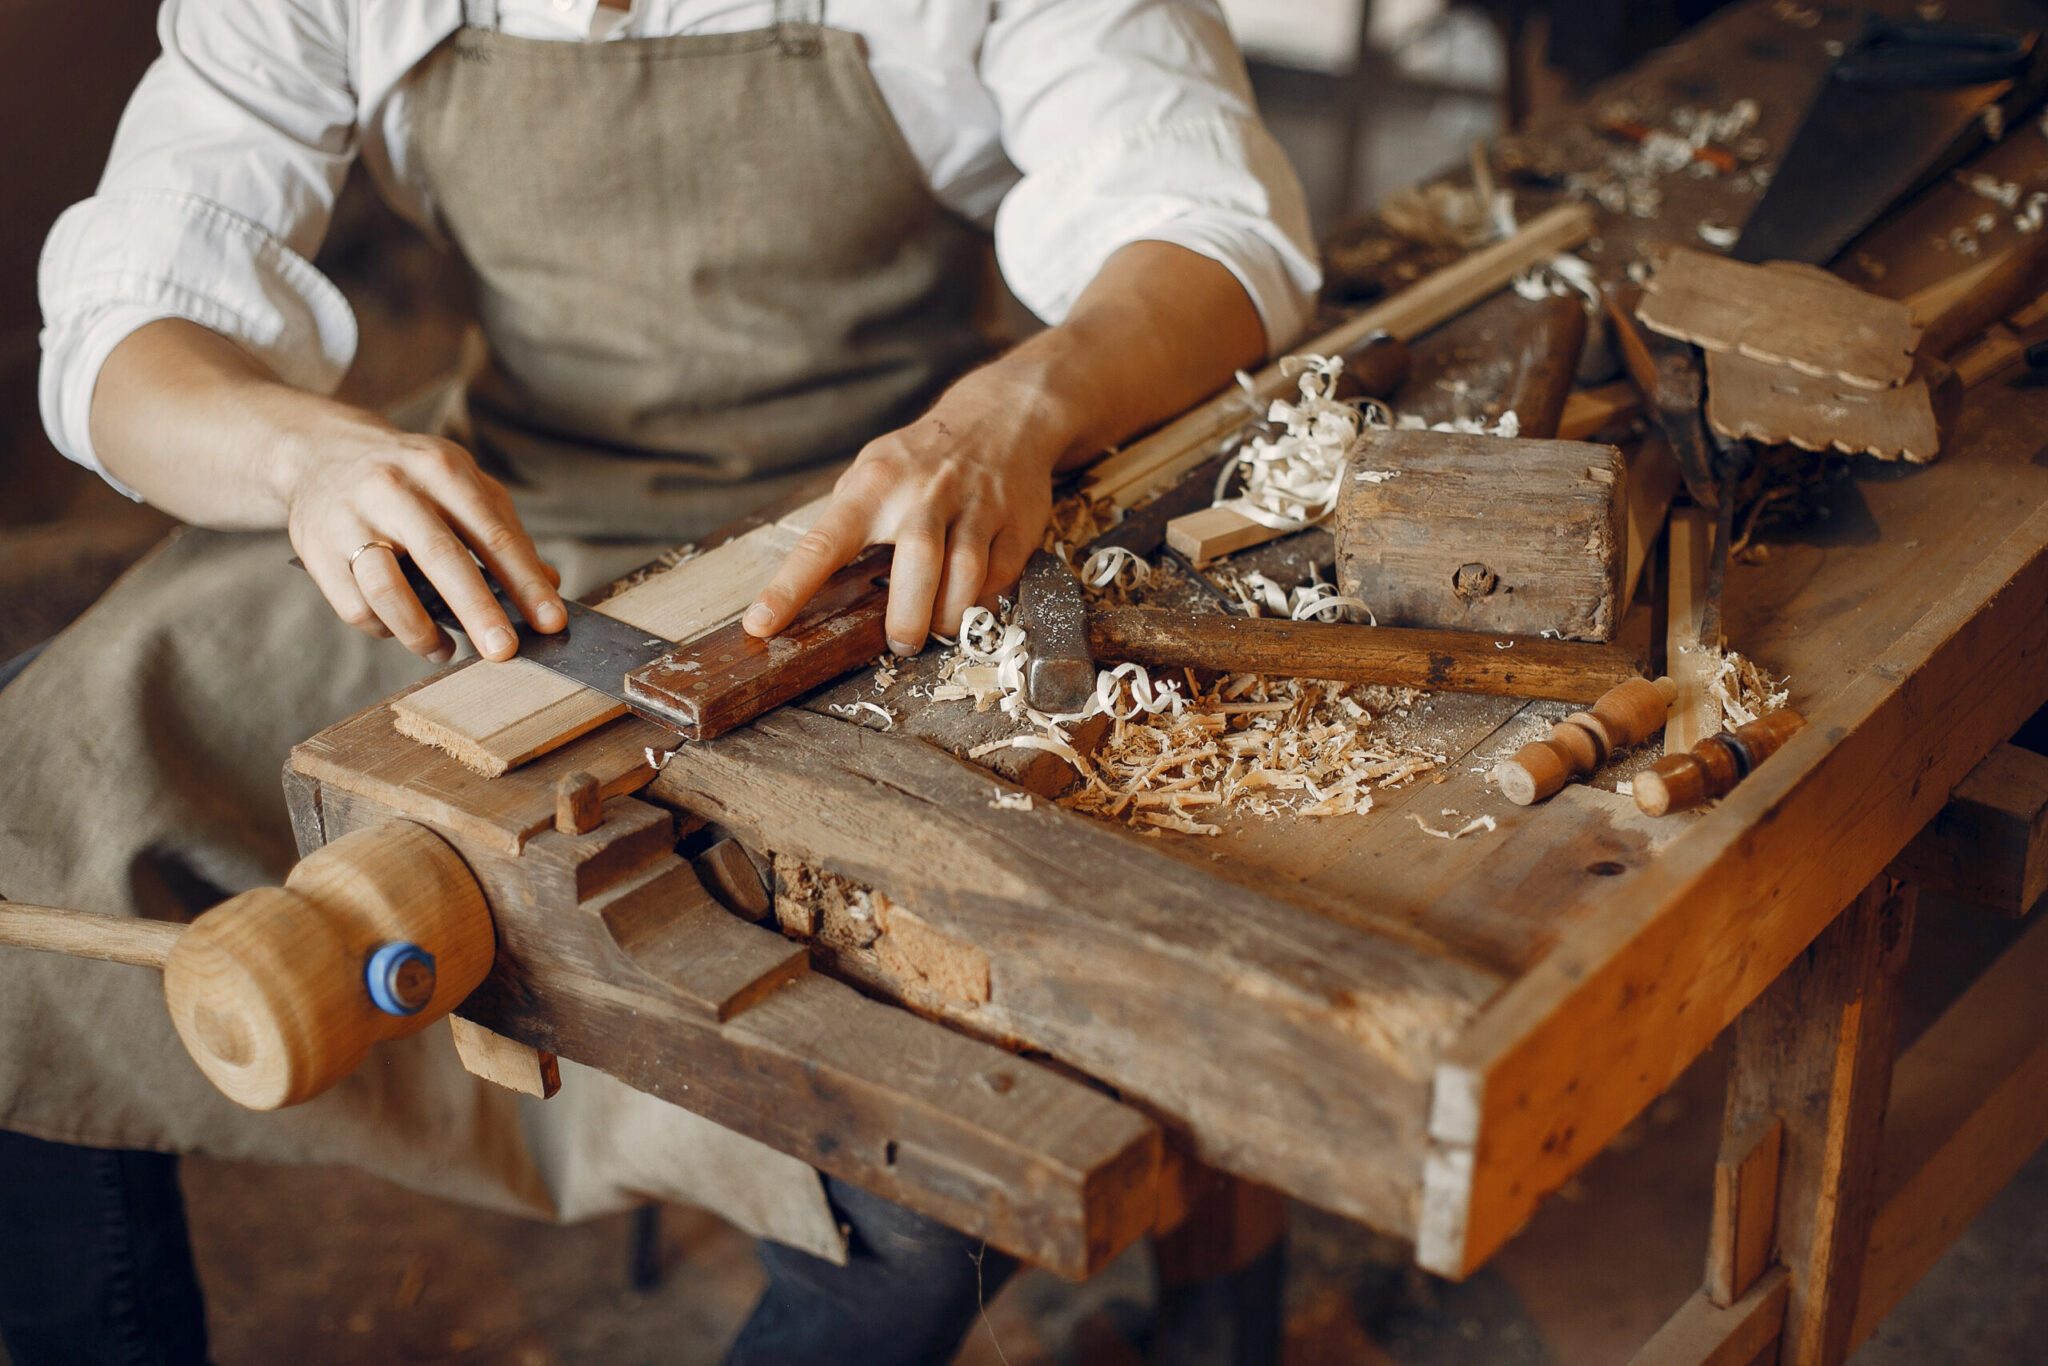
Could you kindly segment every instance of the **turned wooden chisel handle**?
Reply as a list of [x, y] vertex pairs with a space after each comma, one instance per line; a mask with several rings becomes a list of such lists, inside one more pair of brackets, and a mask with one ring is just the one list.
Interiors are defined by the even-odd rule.
[[1634, 796], [1638, 808], [1652, 817], [1689, 809], [1725, 795], [1805, 725], [1802, 716], [1784, 709], [1703, 741], [1689, 752], [1666, 756], [1634, 780]]
[[1574, 778], [1588, 775], [1600, 768], [1615, 751], [1643, 742], [1663, 727], [1678, 686], [1666, 676], [1653, 681], [1635, 678], [1610, 689], [1587, 711], [1574, 713], [1553, 727], [1548, 737], [1523, 746], [1515, 755], [1496, 764], [1490, 776], [1510, 801], [1525, 806], [1553, 795]]
[[11, 902], [0, 902], [0, 945], [66, 953], [73, 956], [162, 969], [186, 927], [180, 924]]

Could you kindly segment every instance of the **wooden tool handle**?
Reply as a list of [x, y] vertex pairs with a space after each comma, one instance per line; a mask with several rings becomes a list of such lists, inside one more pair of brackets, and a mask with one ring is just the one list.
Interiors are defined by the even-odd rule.
[[1363, 397], [1387, 399], [1397, 392], [1408, 380], [1412, 363], [1410, 348], [1402, 341], [1388, 333], [1379, 333], [1369, 337], [1343, 355], [1344, 368], [1340, 374], [1332, 396], [1339, 400]]
[[875, 546], [827, 580], [784, 631], [766, 640], [752, 636], [736, 620], [625, 676], [626, 699], [639, 713], [679, 731], [687, 739], [711, 739], [858, 667], [887, 649], [884, 619], [888, 593], [886, 576], [893, 547]]
[[1524, 746], [1515, 755], [1497, 764], [1490, 776], [1510, 801], [1525, 806], [1553, 795], [1573, 778], [1595, 772], [1616, 751], [1646, 740], [1663, 726], [1670, 706], [1677, 695], [1677, 685], [1668, 677], [1655, 680], [1631, 679], [1607, 691], [1589, 711], [1575, 713], [1553, 727], [1549, 737]]
[[161, 969], [186, 928], [182, 924], [0, 901], [0, 944]]
[[1634, 781], [1634, 798], [1639, 809], [1652, 817], [1689, 809], [1725, 795], [1805, 725], [1802, 716], [1783, 709], [1703, 741], [1690, 752], [1666, 756]]
[[280, 887], [247, 891], [202, 916], [176, 940], [164, 964], [165, 993], [173, 1024], [197, 1066], [226, 1096], [251, 1109], [268, 1110], [309, 1100], [352, 1072], [377, 1040], [411, 1035], [447, 1014], [484, 980], [495, 957], [495, 930], [480, 887], [455, 851], [423, 826], [396, 821], [344, 837], [306, 857]]
[[1927, 324], [1922, 333], [1915, 353], [1921, 358], [1944, 360], [1965, 343], [1977, 337], [2024, 304], [2040, 296], [2048, 284], [2048, 235], [2039, 235], [2014, 248], [2004, 260], [1971, 289]]
[[1088, 619], [1089, 648], [1098, 661], [1134, 662], [1149, 667], [1194, 667], [1531, 698], [1567, 698], [1584, 695], [1592, 687], [1640, 677], [1639, 661], [1626, 648], [1609, 645], [1461, 632], [1288, 621], [1284, 619], [1192, 614], [1153, 608], [1091, 610]]
[[1503, 411], [1515, 411], [1520, 436], [1545, 440], [1556, 436], [1584, 346], [1587, 324], [1584, 305], [1576, 295], [1550, 297], [1523, 306], [1519, 328], [1516, 367], [1503, 403]]

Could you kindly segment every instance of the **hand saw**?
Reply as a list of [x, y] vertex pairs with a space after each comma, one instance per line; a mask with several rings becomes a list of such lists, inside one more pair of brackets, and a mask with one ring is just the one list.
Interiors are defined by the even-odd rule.
[[[684, 643], [672, 642], [639, 629], [598, 609], [567, 600], [568, 625], [554, 634], [534, 631], [501, 585], [490, 584], [518, 637], [518, 655], [619, 701], [640, 716], [678, 732], [685, 739], [710, 739], [835, 679], [887, 650], [884, 622], [891, 546], [873, 546], [830, 578], [780, 634], [768, 639], [753, 637], [735, 620]], [[464, 628], [443, 597], [410, 557], [399, 558], [406, 581], [432, 620], [459, 633]]]

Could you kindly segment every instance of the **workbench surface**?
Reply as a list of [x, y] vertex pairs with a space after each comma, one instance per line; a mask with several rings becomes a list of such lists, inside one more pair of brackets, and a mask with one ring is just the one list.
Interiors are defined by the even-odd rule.
[[[289, 773], [305, 843], [333, 837], [337, 794], [427, 821], [469, 847], [517, 856], [549, 822], [554, 780], [582, 768], [618, 793], [713, 820], [775, 856], [786, 878], [821, 869], [886, 896], [896, 922], [818, 952], [818, 967], [957, 1029], [1087, 1075], [1146, 1112], [1203, 1161], [1417, 1241], [1420, 1261], [1450, 1275], [1472, 1270], [1679, 1074], [1941, 808], [1953, 786], [2048, 698], [2048, 397], [2011, 369], [1971, 390], [1954, 448], [1931, 467], [1859, 462], [1829, 490], [1830, 515], [1731, 567], [1726, 639], [1788, 684], [1808, 727], [1714, 809], [1650, 821], [1605, 779], [1521, 809], [1487, 786], [1484, 771], [1569, 708], [1474, 696], [1428, 695], [1399, 720], [1400, 736], [1448, 758], [1440, 773], [1377, 794], [1370, 813], [1327, 818], [1224, 816], [1218, 837], [1137, 831], [1037, 802], [1027, 811], [990, 805], [1010, 783], [927, 742], [914, 714], [888, 734], [829, 713], [835, 692], [677, 754], [656, 774], [642, 753], [664, 733], [627, 717], [494, 781], [394, 735], [381, 708], [302, 745]], [[1761, 2], [1732, 11], [1611, 85], [1570, 120], [1524, 140], [1567, 168], [1595, 165], [1606, 147], [1586, 126], [1592, 112], [1619, 98], [1657, 127], [1677, 104], [1717, 110], [1753, 96], [1769, 162], [1783, 147], [1848, 20]], [[1839, 268], [1866, 289], [1901, 297], [1968, 264], [1945, 241], [1987, 205], [1951, 183], [1859, 244]], [[1698, 246], [1697, 224], [1739, 226], [1758, 193], [1748, 177], [1671, 175], [1656, 217], [1606, 216], [1584, 256], [1612, 279], [1657, 238]], [[1415, 383], [1440, 396], [1497, 392], [1509, 295], [1420, 340]], [[593, 1051], [539, 993], [494, 981], [466, 1015], [567, 1057]], [[2048, 189], [2048, 139], [2029, 122], [1981, 158], [1997, 178]], [[714, 1099], [651, 1083], [643, 1065], [633, 1082], [723, 1119], [775, 1104], [772, 1078], [755, 1097]], [[828, 1167], [840, 1136], [754, 1131]], [[945, 735], [961, 747], [1017, 728], [987, 716]], [[1424, 832], [1484, 813], [1498, 828], [1447, 841]], [[2003, 213], [1981, 251], [2018, 240]], [[1525, 219], [1547, 199], [1523, 193]]]

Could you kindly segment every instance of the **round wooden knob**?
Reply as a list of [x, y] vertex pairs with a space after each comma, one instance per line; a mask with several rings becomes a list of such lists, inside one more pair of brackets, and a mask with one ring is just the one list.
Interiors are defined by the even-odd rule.
[[166, 999], [177, 1033], [200, 1069], [225, 1095], [251, 1109], [266, 1110], [304, 1102], [351, 1073], [377, 1040], [411, 1035], [446, 1015], [483, 981], [495, 956], [495, 932], [481, 888], [454, 850], [430, 831], [409, 822], [395, 821], [344, 837], [306, 857], [280, 887], [246, 892], [199, 918], [174, 945], [163, 970]]

